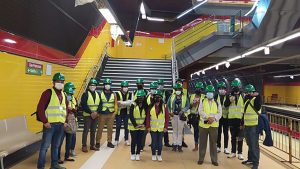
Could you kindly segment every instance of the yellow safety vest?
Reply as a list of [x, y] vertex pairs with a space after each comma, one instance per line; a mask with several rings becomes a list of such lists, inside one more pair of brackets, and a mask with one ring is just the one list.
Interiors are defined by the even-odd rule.
[[[248, 104], [248, 106], [245, 113], [244, 114], [244, 125], [247, 126], [254, 126], [258, 125], [258, 116], [254, 109], [250, 106], [250, 104], [254, 105], [255, 98], [252, 98], [251, 101], [249, 100], [247, 100], [245, 104], [246, 105]], [[261, 114], [261, 110], [260, 109], [258, 113]], [[248, 103], [250, 101], [249, 105]]]
[[55, 123], [59, 122], [61, 123], [65, 123], [66, 119], [67, 112], [66, 107], [66, 98], [65, 94], [61, 91], [62, 98], [62, 102], [60, 103], [59, 99], [54, 89], [51, 89], [51, 96], [50, 101], [45, 111], [45, 114], [47, 118], [49, 123]]
[[107, 100], [105, 95], [103, 91], [101, 94], [102, 108], [102, 112], [106, 111], [108, 109], [111, 113], [115, 111], [115, 97], [113, 93], [112, 92], [109, 100]]
[[[92, 95], [90, 91], [88, 91], [88, 95], [87, 104], [88, 106], [92, 112], [96, 112], [100, 103], [100, 98], [98, 93], [96, 91], [95, 94], [96, 92], [95, 100], [94, 100]], [[83, 112], [83, 116], [90, 116], [90, 114], [86, 112]]]
[[[181, 100], [182, 102], [181, 107], [182, 109], [185, 108], [186, 105], [187, 95], [182, 94], [184, 95], [180, 96], [182, 97]], [[176, 97], [176, 94], [172, 94], [170, 102], [170, 106], [171, 110], [169, 111], [173, 111], [173, 103]]]
[[[123, 96], [121, 91], [119, 91], [117, 92], [120, 98], [120, 101], [123, 101]], [[124, 101], [128, 101], [129, 99], [130, 94], [128, 91], [125, 96], [126, 96], [126, 100]], [[130, 110], [130, 106], [128, 107], [127, 108], [127, 114], [129, 114]], [[120, 113], [122, 109], [119, 108], [117, 114], [118, 115], [120, 115]]]
[[77, 102], [74, 96], [72, 96], [72, 100], [70, 101], [69, 102], [69, 108], [72, 109], [76, 109]]
[[155, 106], [154, 105], [151, 109], [150, 114], [150, 121], [151, 131], [156, 132], [156, 131], [161, 132], [165, 131], [164, 130], [165, 118], [165, 110], [164, 106], [161, 107], [163, 107], [161, 111], [158, 115], [157, 117], [156, 112]]
[[[210, 107], [209, 102], [207, 98], [206, 97], [203, 101], [203, 108], [205, 115], [206, 113], [208, 117], [211, 115], [217, 115], [218, 113], [218, 106], [216, 102], [217, 101], [212, 100], [211, 106]], [[199, 126], [203, 128], [217, 127], [219, 126], [219, 122], [215, 121], [211, 124], [204, 124], [204, 121], [207, 119], [204, 119], [200, 116]]]
[[221, 103], [222, 109], [222, 114], [223, 118], [226, 118], [227, 120], [228, 116], [228, 108], [225, 108], [224, 104], [226, 99], [226, 96], [224, 96], [224, 99], [222, 104], [221, 102], [220, 95], [218, 95], [217, 101]]
[[151, 100], [152, 94], [149, 94], [147, 98], [147, 104], [150, 105], [151, 104]]
[[[192, 109], [191, 107], [190, 112], [194, 114], [198, 114], [198, 110], [199, 104], [195, 105], [197, 106], [192, 106]], [[193, 105], [194, 100], [196, 96], [196, 94], [192, 94], [190, 97], [190, 104]], [[202, 101], [205, 97], [205, 95], [201, 94], [199, 100]]]
[[[144, 108], [140, 114], [140, 109], [138, 105], [134, 105], [134, 109], [133, 114], [135, 121], [137, 125], [142, 125], [144, 122], [146, 118], [146, 112]], [[145, 126], [144, 128], [135, 129], [129, 117], [128, 122], [128, 129], [132, 131], [137, 130], [145, 130]]]
[[235, 102], [231, 103], [228, 110], [228, 119], [242, 119], [242, 117], [244, 109], [244, 103], [243, 99], [241, 94], [238, 99], [238, 101], [236, 105]]

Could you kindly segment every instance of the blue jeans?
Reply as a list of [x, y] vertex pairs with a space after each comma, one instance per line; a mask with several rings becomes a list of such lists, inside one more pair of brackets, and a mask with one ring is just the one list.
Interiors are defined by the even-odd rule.
[[61, 157], [61, 147], [63, 143], [64, 139], [65, 138], [66, 138], [65, 149], [65, 157], [63, 158], [68, 159], [70, 157], [70, 153], [72, 140], [72, 135], [74, 134], [71, 134], [64, 132], [63, 136], [62, 136], [58, 152], [58, 159], [62, 158]]
[[156, 132], [151, 131], [151, 145], [152, 155], [156, 155], [156, 149], [157, 151], [157, 155], [161, 155], [162, 149], [162, 143], [163, 145], [162, 141], [164, 133], [165, 132], [160, 132], [156, 131]]
[[118, 114], [115, 118], [116, 122], [116, 130], [115, 141], [119, 141], [120, 131], [122, 123], [123, 120], [124, 128], [125, 136], [125, 140], [128, 140], [128, 132], [129, 134], [128, 127], [128, 118], [129, 118], [127, 113], [128, 112], [124, 113], [121, 112], [119, 116]]
[[51, 166], [55, 166], [58, 165], [58, 149], [60, 145], [62, 136], [63, 136], [64, 130], [64, 124], [62, 123], [51, 123], [51, 128], [48, 129], [48, 128], [43, 127], [43, 133], [41, 146], [40, 148], [38, 161], [37, 168], [44, 168], [45, 166], [46, 154], [48, 149], [51, 143]]
[[72, 140], [71, 143], [71, 150], [75, 150], [76, 142], [76, 133], [74, 133], [73, 135], [72, 133], [71, 140]]
[[258, 127], [256, 126], [246, 126], [244, 130], [245, 134], [246, 141], [248, 145], [248, 161], [254, 162], [253, 163], [253, 168], [258, 167], [259, 163], [260, 153], [259, 142], [259, 138]]

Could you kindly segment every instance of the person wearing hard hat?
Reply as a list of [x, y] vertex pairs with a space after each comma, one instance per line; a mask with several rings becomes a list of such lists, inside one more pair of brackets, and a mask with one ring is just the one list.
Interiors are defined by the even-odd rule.
[[63, 90], [65, 78], [62, 73], [57, 73], [52, 77], [53, 84], [53, 88], [47, 90], [43, 92], [39, 101], [37, 108], [37, 115], [39, 119], [43, 124], [43, 135], [41, 143], [37, 165], [38, 169], [45, 169], [46, 155], [47, 151], [51, 143], [51, 169], [65, 169], [65, 167], [60, 166], [58, 163], [58, 150], [60, 143], [62, 137], [64, 132], [64, 127], [67, 127], [67, 121], [66, 117], [69, 112], [67, 109], [68, 105], [68, 102], [66, 97], [62, 90]]
[[163, 160], [162, 157], [162, 141], [164, 133], [165, 132], [166, 132], [168, 128], [169, 118], [169, 114], [162, 99], [162, 93], [160, 90], [156, 90], [153, 94], [154, 94], [154, 97], [152, 102], [150, 105], [148, 110], [146, 122], [147, 130], [151, 135], [151, 142], [152, 160], [161, 162]]
[[224, 138], [224, 153], [226, 154], [230, 154], [230, 152], [228, 148], [228, 109], [224, 106], [227, 90], [226, 92], [227, 87], [225, 83], [226, 82], [220, 82], [217, 84], [218, 90], [218, 94], [216, 98], [219, 103], [220, 101], [222, 108], [222, 117], [219, 122], [218, 134], [217, 145], [217, 149], [218, 153], [221, 152], [221, 138], [222, 132], [223, 130]]
[[[165, 105], [166, 103], [167, 105], [167, 102], [170, 96], [170, 92], [166, 90], [164, 90], [164, 80], [162, 79], [160, 79], [156, 82], [158, 83], [158, 87], [157, 89], [161, 91], [163, 96], [162, 98]], [[169, 140], [169, 134], [167, 130], [165, 133], [164, 131], [164, 146], [168, 147], [172, 147], [172, 145], [170, 145]]]
[[[232, 148], [231, 153], [228, 157], [229, 158], [235, 158], [236, 156], [236, 152], [237, 150], [238, 158], [239, 160], [243, 160], [244, 158], [242, 154], [243, 146], [243, 138], [244, 133], [243, 129], [241, 125], [243, 112], [244, 112], [244, 101], [243, 96], [240, 90], [241, 88], [241, 84], [240, 80], [236, 79], [231, 82], [231, 86], [232, 90], [230, 94], [226, 96], [226, 99], [224, 104], [225, 108], [228, 108], [228, 122], [230, 130], [231, 136], [231, 144]], [[236, 146], [237, 144], [238, 142], [238, 146]]]
[[[66, 161], [75, 161], [74, 159], [70, 158], [70, 153], [71, 149], [72, 139], [73, 135], [75, 135], [77, 128], [77, 124], [74, 113], [76, 113], [76, 104], [73, 104], [72, 101], [73, 96], [75, 87], [70, 85], [70, 83], [66, 83], [64, 87], [64, 91], [67, 97], [67, 99], [69, 104], [68, 108], [70, 113], [69, 113], [67, 117], [68, 121], [68, 129], [65, 129], [64, 134], [61, 140], [58, 153], [58, 157], [59, 161], [58, 162], [59, 164], [63, 164], [65, 160]], [[61, 159], [61, 147], [63, 143], [64, 138], [66, 138], [65, 149], [65, 155], [64, 160], [63, 162]], [[68, 132], [71, 131], [73, 132]]]
[[111, 87], [112, 82], [109, 78], [105, 78], [103, 83], [104, 87], [104, 89], [100, 96], [99, 113], [98, 129], [96, 139], [96, 147], [99, 151], [100, 147], [100, 141], [102, 137], [102, 133], [103, 131], [104, 125], [107, 125], [107, 147], [112, 148], [114, 148], [114, 145], [112, 143], [113, 123], [114, 123], [115, 113], [118, 108], [117, 105], [117, 100], [115, 94], [112, 92]]
[[182, 92], [183, 90], [182, 85], [178, 83], [176, 83], [174, 87], [173, 87], [175, 91], [176, 94], [171, 96], [167, 104], [168, 109], [172, 118], [173, 136], [173, 147], [172, 151], [177, 151], [182, 152], [182, 147], [183, 133], [184, 125], [186, 122], [187, 117], [185, 115], [189, 109], [190, 105], [187, 95]]
[[[175, 83], [178, 84], [176, 83], [181, 84], [182, 87], [183, 85], [184, 80], [180, 78], [179, 78], [177, 79], [176, 79]], [[187, 89], [183, 88], [182, 89], [182, 93], [186, 95], [188, 94]], [[173, 94], [176, 94], [176, 92], [173, 88]]]
[[136, 94], [137, 96], [137, 91], [140, 90], [144, 90], [147, 96], [148, 94], [148, 93], [146, 89], [144, 89], [144, 80], [141, 78], [140, 78], [136, 80], [136, 84], [137, 88], [136, 91], [135, 89], [133, 95], [134, 93], [134, 99], [135, 101], [137, 97]]
[[128, 133], [129, 135], [128, 127], [128, 123], [129, 113], [130, 107], [132, 103], [131, 101], [132, 99], [132, 94], [128, 91], [129, 83], [129, 82], [124, 80], [124, 81], [121, 82], [121, 87], [120, 91], [116, 92], [116, 96], [119, 108], [118, 110], [115, 118], [116, 122], [116, 126], [115, 141], [114, 145], [118, 145], [119, 141], [120, 131], [122, 123], [123, 121], [124, 129], [124, 134], [125, 144], [130, 147], [130, 143], [128, 139]]
[[202, 101], [200, 101], [199, 108], [200, 121], [199, 124], [199, 135], [200, 139], [199, 146], [199, 156], [198, 165], [202, 165], [204, 160], [207, 148], [207, 141], [209, 135], [210, 154], [211, 160], [211, 161], [214, 166], [218, 166], [217, 148], [216, 145], [217, 138], [218, 132], [219, 119], [221, 118], [222, 114], [222, 108], [220, 102], [214, 100], [214, 96], [215, 90], [214, 86], [210, 85], [209, 84], [206, 88], [206, 98]]
[[194, 129], [194, 135], [195, 149], [194, 147], [193, 151], [198, 151], [199, 132], [199, 118], [198, 109], [200, 101], [201, 101], [204, 99], [205, 95], [203, 94], [204, 90], [204, 84], [201, 82], [197, 82], [195, 86], [195, 93], [190, 95], [190, 113], [188, 116], [188, 124], [192, 125]]
[[100, 96], [98, 92], [97, 93], [96, 88], [98, 84], [97, 80], [93, 78], [91, 78], [88, 84], [88, 89], [82, 96], [81, 101], [81, 105], [83, 110], [84, 130], [83, 128], [82, 139], [82, 151], [86, 153], [87, 151], [88, 153], [87, 144], [87, 137], [89, 130], [90, 132], [90, 150], [97, 150], [95, 147], [95, 134], [98, 121], [98, 107], [100, 103]]
[[144, 90], [138, 90], [137, 93], [137, 98], [134, 103], [130, 108], [130, 111], [128, 123], [128, 129], [130, 130], [131, 140], [131, 160], [135, 161], [133, 160], [139, 161], [140, 159], [140, 154], [142, 141], [146, 127], [145, 129], [146, 123], [146, 115], [148, 107], [148, 105], [145, 98], [146, 94]]
[[154, 93], [157, 89], [158, 88], [158, 84], [155, 80], [155, 82], [150, 83], [150, 91], [147, 96], [147, 104], [150, 105], [152, 101], [154, 94]]
[[241, 163], [246, 165], [253, 164], [252, 169], [258, 169], [259, 164], [260, 152], [259, 143], [258, 122], [258, 118], [261, 113], [261, 106], [262, 102], [261, 97], [253, 85], [249, 84], [245, 87], [246, 96], [245, 94], [245, 102], [244, 113], [243, 118], [244, 116], [245, 136], [248, 147], [248, 159], [246, 160]]

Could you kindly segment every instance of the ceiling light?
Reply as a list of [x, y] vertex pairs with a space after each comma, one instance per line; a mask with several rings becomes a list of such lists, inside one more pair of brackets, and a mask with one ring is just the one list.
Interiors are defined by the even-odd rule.
[[217, 64], [216, 66], [216, 70], [219, 70], [219, 66]]
[[147, 18], [146, 15], [145, 7], [143, 2], [142, 2], [140, 7], [140, 11], [142, 15], [142, 19], [146, 19]]
[[295, 38], [300, 37], [300, 32], [296, 32], [298, 33], [295, 33], [286, 37], [273, 42], [267, 45], [269, 47], [271, 47], [285, 42]]
[[257, 6], [258, 4], [258, 0], [256, 0], [252, 7], [244, 16], [247, 16], [254, 11], [254, 10]]
[[208, 0], [205, 0], [201, 1], [196, 5], [189, 9], [185, 11], [176, 17], [178, 19], [182, 17], [187, 14], [193, 10], [206, 3]]
[[228, 68], [230, 67], [230, 63], [228, 62], [227, 61], [225, 65], [227, 69]]
[[165, 20], [161, 18], [149, 17], [147, 17], [147, 20], [154, 21], [164, 22]]
[[242, 58], [246, 56], [250, 55], [263, 50], [266, 48], [264, 47], [261, 47], [257, 48], [253, 50], [251, 50], [247, 52], [242, 55]]
[[205, 75], [205, 71], [202, 71], [202, 74]]
[[233, 58], [232, 58], [226, 61], [231, 62], [232, 62], [241, 58], [243, 57], [241, 56], [237, 56]]
[[14, 40], [10, 39], [4, 39], [3, 41], [7, 43], [14, 44], [18, 43]]
[[294, 79], [294, 76], [291, 75], [290, 78], [293, 79]]
[[100, 12], [109, 24], [117, 24], [117, 23], [114, 17], [110, 11], [110, 10], [106, 8], [101, 8], [103, 9], [99, 9]]
[[265, 47], [264, 52], [265, 55], [269, 55], [270, 53], [270, 48], [269, 47]]

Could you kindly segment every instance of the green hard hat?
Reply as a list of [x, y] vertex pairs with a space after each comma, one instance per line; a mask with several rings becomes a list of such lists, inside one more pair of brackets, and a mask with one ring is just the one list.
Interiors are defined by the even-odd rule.
[[142, 97], [146, 96], [146, 94], [144, 90], [138, 90], [137, 93], [137, 97]]
[[106, 78], [105, 77], [103, 84], [111, 84], [112, 83], [111, 80], [112, 79]]
[[158, 95], [162, 97], [163, 97], [163, 95], [162, 91], [158, 90], [154, 90], [156, 91], [152, 94], [154, 95]]
[[177, 89], [182, 89], [182, 85], [178, 83], [177, 83], [172, 87], [176, 90]]
[[65, 81], [65, 78], [63, 74], [59, 72], [54, 75], [52, 80], [55, 81]]
[[160, 85], [163, 85], [164, 84], [164, 80], [162, 79], [160, 79], [156, 82]]
[[121, 82], [121, 87], [128, 87], [129, 86], [129, 82], [125, 80]]
[[221, 87], [226, 88], [226, 83], [222, 81], [223, 82], [219, 82], [217, 85], [218, 88], [223, 88]]
[[245, 86], [245, 90], [247, 93], [254, 92], [256, 91], [255, 87], [253, 85], [249, 84]]
[[136, 84], [143, 84], [144, 82], [145, 81], [141, 78], [140, 78], [136, 80]]
[[89, 85], [97, 85], [98, 83], [96, 79], [92, 78], [91, 78], [89, 82]]
[[158, 83], [157, 82], [153, 82], [151, 83], [150, 84], [150, 89], [157, 89], [158, 87]]
[[74, 92], [74, 89], [71, 87], [66, 87], [65, 85], [64, 90], [64, 92], [68, 94], [72, 94], [73, 96]]
[[196, 89], [204, 89], [204, 84], [201, 82], [197, 82], [195, 86]]
[[241, 84], [240, 80], [235, 79], [235, 81], [234, 79], [231, 83], [231, 87], [240, 87], [241, 85]]
[[65, 84], [64, 86], [65, 88], [68, 87], [66, 88], [71, 87], [72, 89], [76, 89], [75, 85], [71, 82], [69, 82]]
[[208, 85], [206, 88], [206, 92], [215, 92], [215, 87], [211, 85]]
[[183, 82], [184, 80], [180, 78], [179, 77], [176, 81], [176, 83], [179, 82]]

